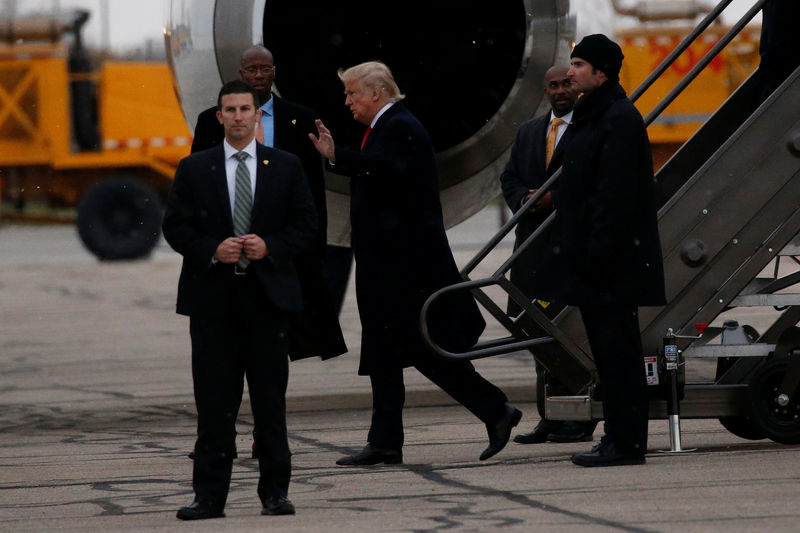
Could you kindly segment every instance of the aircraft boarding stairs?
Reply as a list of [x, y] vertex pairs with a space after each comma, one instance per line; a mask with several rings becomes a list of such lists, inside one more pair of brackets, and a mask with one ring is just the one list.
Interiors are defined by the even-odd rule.
[[[649, 360], [647, 381], [660, 383], [651, 388], [650, 418], [670, 418], [678, 410], [670, 405], [663, 346], [669, 331], [680, 351], [677, 386], [682, 418], [717, 418], [735, 435], [752, 439], [768, 438], [782, 443], [800, 443], [800, 328], [795, 327], [800, 317], [800, 236], [800, 177], [800, 69], [796, 70], [764, 103], [758, 104], [756, 75], [750, 77], [657, 174], [660, 198], [659, 222], [668, 304], [662, 307], [644, 307], [639, 310], [645, 361]], [[551, 318], [519, 291], [506, 275], [514, 261], [554, 218], [554, 214], [489, 278], [470, 281], [469, 274], [514, 227], [525, 209], [521, 209], [461, 272], [466, 281], [440, 290], [427, 301], [421, 316], [423, 335], [440, 356], [456, 359], [474, 359], [527, 349], [572, 391], [572, 396], [546, 398], [549, 419], [602, 419], [602, 403], [595, 398], [597, 375], [578, 310], [567, 306]], [[427, 332], [427, 307], [444, 293], [469, 289], [480, 304], [512, 334], [508, 337], [483, 341], [465, 353], [451, 353], [434, 344]], [[722, 313], [739, 307], [773, 307], [774, 322], [763, 331], [728, 320], [723, 327], [708, 328], [698, 337], [695, 324], [712, 324]], [[761, 0], [713, 49], [645, 121], [650, 124], [667, 105], [761, 8]], [[730, 2], [724, 0], [630, 97], [637, 98]], [[686, 383], [684, 367], [706, 358], [717, 358], [716, 377], [708, 382]], [[517, 317], [510, 317], [483, 289], [497, 285], [525, 310]], [[527, 202], [531, 206], [558, 179], [559, 171]]]

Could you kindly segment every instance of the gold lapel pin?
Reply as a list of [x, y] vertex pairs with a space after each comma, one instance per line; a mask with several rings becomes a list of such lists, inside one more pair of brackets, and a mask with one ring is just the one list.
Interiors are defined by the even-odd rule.
[[292, 119], [292, 121], [291, 121], [294, 126], [297, 122], [296, 119]]
[[263, 165], [267, 166], [269, 164], [269, 160], [266, 160], [266, 159], [262, 161]]

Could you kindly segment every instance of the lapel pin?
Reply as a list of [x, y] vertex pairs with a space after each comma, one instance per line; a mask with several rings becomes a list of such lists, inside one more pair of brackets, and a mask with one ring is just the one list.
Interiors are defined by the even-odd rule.
[[297, 123], [296, 119], [292, 119], [291, 123], [294, 125]]
[[269, 164], [269, 160], [266, 160], [266, 159], [262, 161], [263, 165], [267, 166]]

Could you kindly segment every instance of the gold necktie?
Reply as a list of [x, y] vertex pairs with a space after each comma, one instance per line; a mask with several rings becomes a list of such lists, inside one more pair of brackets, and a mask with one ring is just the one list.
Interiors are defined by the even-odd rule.
[[558, 126], [566, 122], [559, 118], [554, 118], [551, 123], [546, 142], [546, 168], [548, 167], [552, 158], [555, 149], [558, 130]]

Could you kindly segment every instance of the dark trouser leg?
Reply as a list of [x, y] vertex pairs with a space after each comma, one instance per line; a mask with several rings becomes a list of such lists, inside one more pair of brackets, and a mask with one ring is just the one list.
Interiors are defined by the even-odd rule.
[[373, 404], [371, 424], [367, 440], [370, 445], [395, 450], [401, 450], [404, 440], [402, 413], [405, 397], [405, 391], [403, 379], [403, 369], [398, 367], [377, 370], [370, 374], [372, 388]]
[[256, 277], [249, 274], [236, 285], [239, 314], [239, 327], [237, 331], [241, 344], [241, 356], [245, 365], [254, 423], [258, 436], [256, 442], [260, 474], [258, 488], [258, 494], [262, 501], [270, 497], [287, 495], [291, 472], [290, 454], [286, 424], [285, 397], [288, 380], [288, 314], [274, 307], [269, 301]]
[[236, 356], [237, 350], [234, 322], [228, 319], [193, 317], [189, 320], [192, 345], [192, 371], [197, 412], [197, 435], [193, 473], [193, 487], [197, 500], [207, 500], [221, 507], [225, 505], [231, 477], [232, 461], [236, 456], [235, 437], [235, 423], [242, 395], [244, 369]]
[[287, 432], [285, 396], [289, 371], [286, 335], [288, 320], [284, 313], [274, 310], [274, 312], [253, 313], [248, 318], [249, 323], [246, 330], [249, 334], [246, 357], [246, 373], [255, 426], [258, 430], [257, 448], [260, 474], [258, 493], [262, 501], [268, 498], [278, 496], [287, 496], [291, 472], [291, 463]]
[[637, 310], [636, 306], [581, 306], [580, 309], [604, 393], [603, 407], [606, 433], [614, 442], [619, 451], [630, 454], [645, 454], [647, 445], [648, 405], [645, 374]]
[[508, 400], [503, 392], [480, 375], [469, 361], [445, 361], [430, 353], [423, 355], [421, 360], [416, 362], [415, 366], [420, 372], [466, 408], [483, 422], [489, 424], [495, 422]]
[[539, 363], [535, 362], [537, 382], [536, 383], [536, 390], [537, 410], [542, 420], [546, 420], [545, 411], [546, 391], [546, 387], [549, 376], [549, 372]]

